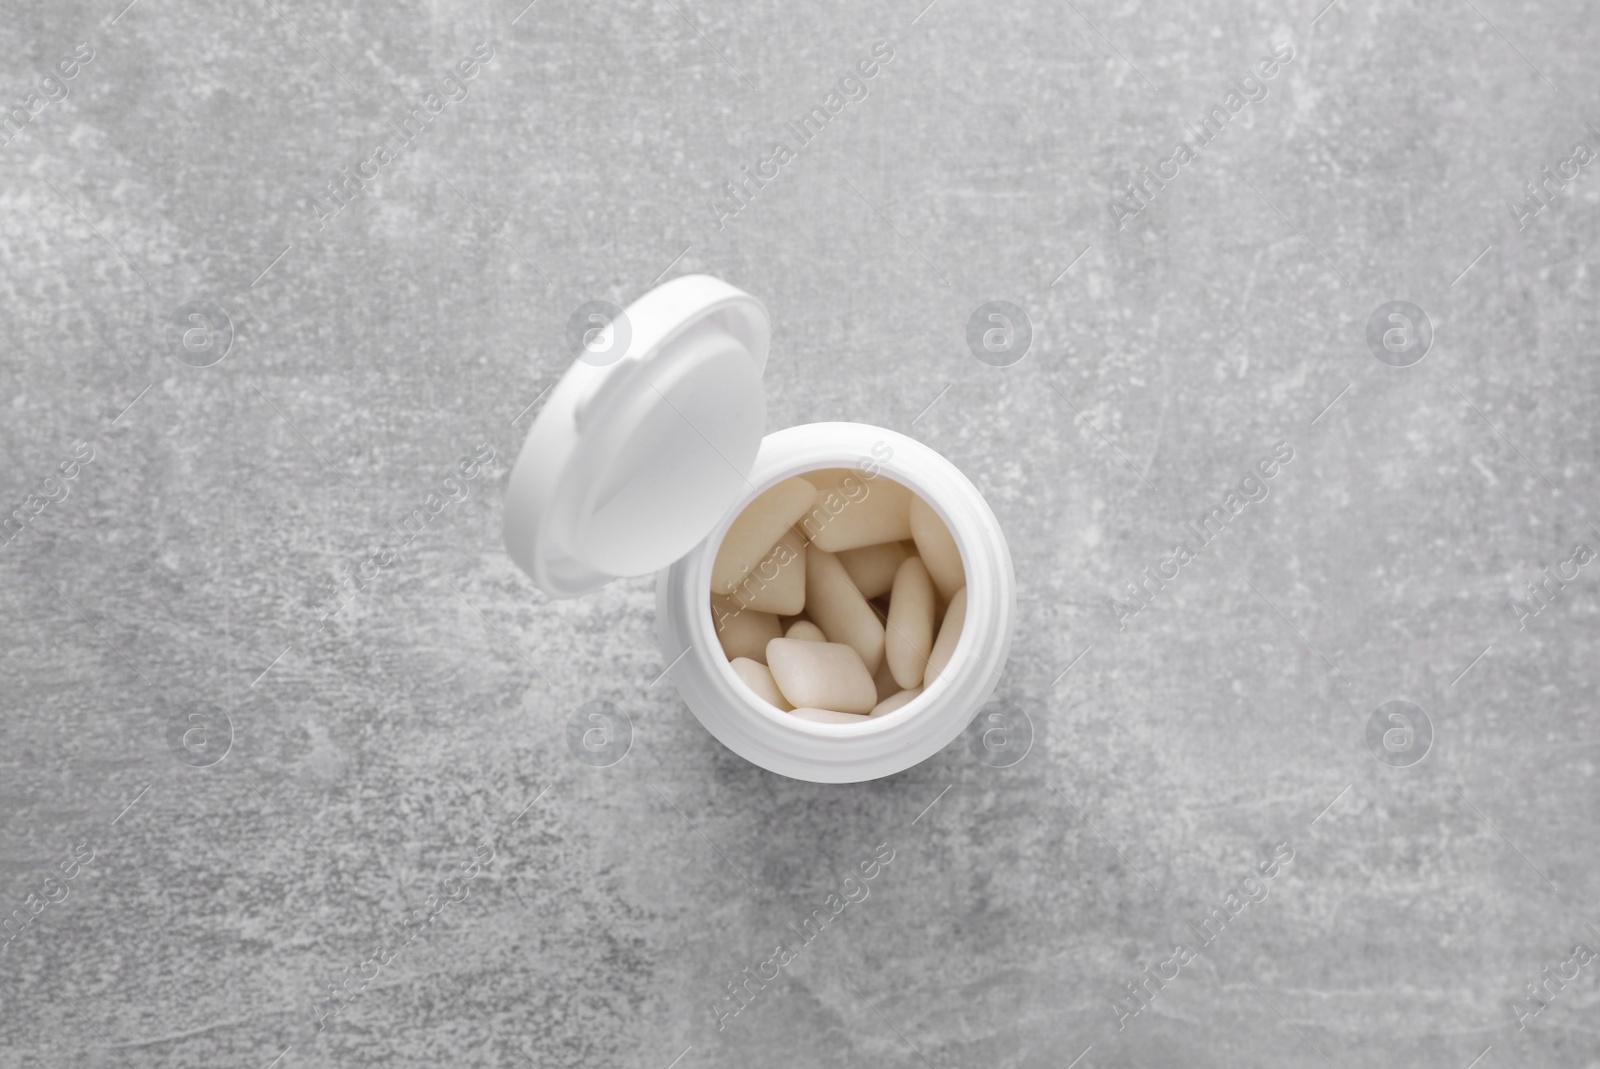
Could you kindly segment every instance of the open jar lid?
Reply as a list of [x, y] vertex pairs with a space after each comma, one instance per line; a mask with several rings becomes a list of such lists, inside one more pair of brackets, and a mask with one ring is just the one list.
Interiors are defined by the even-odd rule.
[[765, 396], [762, 381], [772, 331], [764, 305], [748, 294], [708, 275], [678, 277], [642, 295], [612, 322], [600, 318], [582, 351], [553, 390], [533, 424], [512, 471], [504, 503], [503, 535], [510, 557], [547, 593], [560, 599], [588, 593], [617, 578], [650, 574], [681, 558], [710, 532], [743, 492], [765, 429]]

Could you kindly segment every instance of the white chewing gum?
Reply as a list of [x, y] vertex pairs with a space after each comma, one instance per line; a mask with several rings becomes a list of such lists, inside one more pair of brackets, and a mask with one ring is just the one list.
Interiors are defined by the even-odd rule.
[[965, 585], [952, 596], [929, 657], [924, 678], [924, 687], [930, 687], [948, 663], [957, 643], [963, 626], [967, 599]]
[[835, 710], [822, 708], [797, 708], [790, 711], [793, 715], [808, 720], [823, 723], [841, 724], [858, 723], [866, 719], [864, 715], [839, 712]]
[[883, 664], [884, 630], [877, 613], [855, 587], [837, 557], [813, 544], [807, 548], [806, 585], [806, 612], [831, 642], [847, 644], [856, 650], [871, 676]]
[[870, 674], [854, 649], [847, 645], [829, 642], [823, 643], [778, 638], [770, 641], [767, 648], [767, 661], [774, 679], [782, 695], [797, 708], [816, 708], [834, 710], [841, 713], [866, 714], [877, 704], [876, 691]]
[[822, 642], [827, 642], [826, 637], [820, 628], [809, 620], [797, 620], [790, 627], [784, 637], [795, 640]]
[[789, 528], [761, 561], [744, 574], [728, 598], [750, 609], [785, 616], [795, 615], [803, 611], [805, 600], [805, 542], [796, 530]]
[[886, 659], [874, 675], [874, 681], [877, 697], [880, 702], [899, 692], [900, 688], [895, 680]]
[[881, 716], [900, 708], [908, 703], [922, 693], [923, 688], [919, 686], [912, 689], [901, 691], [879, 702], [872, 710], [869, 716], [874, 717]]
[[946, 525], [936, 512], [920, 498], [913, 498], [908, 509], [912, 538], [942, 601], [948, 602], [965, 584], [964, 569], [958, 548]]
[[894, 579], [885, 634], [885, 657], [895, 680], [902, 689], [908, 690], [922, 685], [934, 643], [935, 592], [933, 582], [921, 559], [910, 557], [901, 564]]
[[848, 467], [808, 472], [776, 484], [757, 496], [733, 522], [714, 559], [710, 604], [720, 644], [740, 680], [757, 697], [778, 710], [819, 723], [851, 723], [896, 712], [930, 689], [948, 668], [964, 628], [967, 604], [965, 570], [958, 546], [941, 515], [902, 484]]
[[791, 526], [809, 511], [817, 495], [815, 486], [803, 478], [793, 477], [774, 485], [754, 499], [733, 522], [719, 547], [712, 569], [712, 593], [725, 595], [732, 594], [746, 574], [762, 562]]
[[722, 648], [730, 660], [744, 657], [765, 663], [767, 643], [783, 634], [777, 615], [741, 608], [737, 603], [714, 596], [711, 600], [711, 612]]
[[842, 551], [837, 555], [861, 595], [869, 600], [887, 594], [891, 591], [896, 572], [900, 566], [911, 554], [903, 542], [889, 542]]
[[732, 658], [731, 665], [742, 681], [761, 698], [783, 711], [790, 711], [793, 707], [782, 695], [769, 668], [758, 661], [746, 657]]
[[805, 477], [816, 485], [818, 491], [814, 502], [799, 522], [803, 534], [817, 547], [831, 552], [902, 540], [911, 537], [909, 512], [912, 493], [908, 488], [883, 476], [867, 477], [864, 473], [851, 469], [829, 469], [825, 471], [808, 473]]

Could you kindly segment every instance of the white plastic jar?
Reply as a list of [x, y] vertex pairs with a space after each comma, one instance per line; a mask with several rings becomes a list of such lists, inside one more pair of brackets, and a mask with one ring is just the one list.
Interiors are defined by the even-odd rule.
[[[1015, 583], [1008, 546], [996, 517], [973, 484], [947, 459], [920, 442], [884, 428], [852, 423], [813, 423], [765, 435], [765, 398], [761, 383], [771, 335], [765, 307], [748, 294], [709, 276], [683, 276], [646, 293], [601, 331], [551, 392], [513, 468], [505, 502], [504, 531], [509, 554], [552, 597], [577, 597], [617, 578], [657, 572], [657, 626], [664, 662], [688, 707], [711, 734], [741, 756], [770, 771], [813, 782], [852, 782], [888, 776], [926, 759], [958, 736], [994, 690], [1008, 656], [1015, 608]], [[744, 507], [769, 486], [806, 471], [854, 467], [864, 480], [892, 478], [923, 498], [944, 519], [962, 555], [967, 583], [967, 613], [952, 659], [930, 688], [898, 710], [854, 724], [818, 723], [783, 712], [758, 697], [737, 677], [718, 639], [710, 605], [711, 569], [722, 538]]]

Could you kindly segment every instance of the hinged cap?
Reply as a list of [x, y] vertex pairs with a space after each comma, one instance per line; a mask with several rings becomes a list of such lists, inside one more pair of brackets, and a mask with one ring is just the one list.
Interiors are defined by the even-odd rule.
[[[743, 491], [765, 429], [765, 399], [762, 378], [770, 341], [770, 322], [762, 303], [740, 290], [708, 275], [679, 276], [643, 295], [603, 329], [560, 379], [533, 424], [511, 474], [504, 507], [504, 539], [511, 558], [549, 595], [562, 598], [585, 594], [617, 578], [645, 575], [675, 562], [705, 537]], [[622, 357], [601, 365], [602, 355], [623, 348]]]

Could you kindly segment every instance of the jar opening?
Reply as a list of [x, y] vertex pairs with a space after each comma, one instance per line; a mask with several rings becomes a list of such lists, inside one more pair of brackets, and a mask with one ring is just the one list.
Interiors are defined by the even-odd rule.
[[964, 537], [941, 498], [912, 473], [894, 466], [891, 453], [830, 464], [796, 463], [755, 484], [707, 539], [705, 551], [711, 562], [699, 600], [699, 625], [705, 641], [715, 644], [714, 668], [761, 718], [807, 733], [838, 737], [875, 732], [919, 715], [945, 687], [972, 643], [965, 641], [966, 579], [972, 572]]

